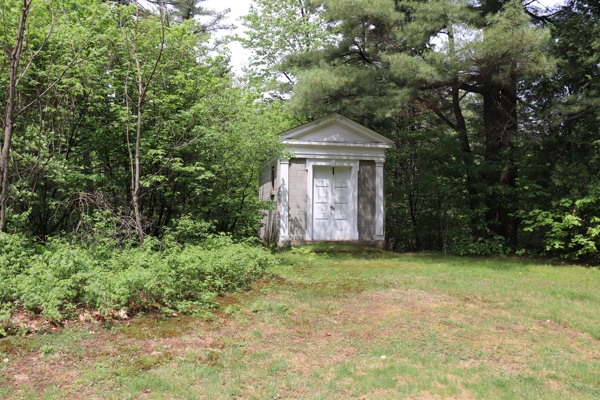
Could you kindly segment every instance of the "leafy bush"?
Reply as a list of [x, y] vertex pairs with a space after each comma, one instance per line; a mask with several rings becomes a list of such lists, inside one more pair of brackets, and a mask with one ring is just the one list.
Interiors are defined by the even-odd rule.
[[203, 306], [210, 305], [214, 296], [242, 288], [263, 275], [268, 268], [276, 263], [276, 259], [266, 249], [250, 243], [234, 243], [229, 236], [210, 237], [200, 245], [182, 247], [174, 244], [157, 251], [157, 241], [149, 237], [143, 247], [120, 250], [115, 249], [108, 253], [101, 246], [87, 248], [72, 246], [63, 241], [52, 241], [43, 248], [36, 248], [16, 237], [5, 235], [0, 237], [6, 245], [1, 250], [6, 257], [2, 258], [0, 289], [1, 301], [42, 313], [49, 318], [59, 321], [65, 318], [78, 307], [84, 307], [111, 310], [123, 308], [135, 312], [143, 310], [155, 310], [191, 312]]
[[598, 251], [600, 247], [600, 215], [599, 211], [600, 195], [596, 194], [591, 194], [575, 201], [571, 199], [565, 198], [554, 204], [552, 209], [548, 210], [535, 209], [528, 212], [521, 211], [522, 222], [524, 234], [543, 234], [544, 254], [556, 254], [562, 257], [576, 260], [582, 257], [592, 257], [599, 259]]
[[455, 240], [451, 248], [452, 251], [460, 255], [496, 255], [505, 256], [513, 251], [511, 247], [507, 244], [507, 240], [501, 236], [495, 235], [488, 230], [487, 233], [488, 237], [480, 237], [473, 240], [469, 236]]
[[16, 290], [15, 286], [17, 281], [16, 277], [27, 267], [27, 263], [34, 254], [36, 248], [29, 240], [18, 234], [9, 234], [0, 232], [0, 303], [9, 301], [15, 296]]

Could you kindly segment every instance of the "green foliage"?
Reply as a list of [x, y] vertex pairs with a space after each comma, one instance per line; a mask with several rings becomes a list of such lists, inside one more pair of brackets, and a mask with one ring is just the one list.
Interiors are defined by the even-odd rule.
[[[135, 57], [139, 58], [141, 72], [147, 80], [156, 66], [142, 112], [140, 163], [141, 176], [140, 203], [145, 233], [159, 237], [174, 229], [182, 218], [204, 232], [179, 235], [179, 240], [201, 240], [207, 233], [228, 232], [238, 237], [254, 234], [260, 223], [262, 205], [255, 189], [258, 168], [266, 161], [276, 158], [282, 149], [275, 134], [293, 125], [281, 102], [266, 102], [254, 88], [236, 84], [229, 71], [228, 54], [221, 45], [212, 46], [209, 33], [220, 16], [207, 24], [189, 18], [190, 14], [203, 13], [196, 1], [178, 1], [174, 6], [182, 13], [163, 28], [159, 16], [146, 9], [138, 19], [129, 1], [114, 4], [98, 1], [67, 0], [55, 2], [33, 1], [27, 44], [21, 64], [29, 66], [23, 73], [18, 108], [36, 99], [37, 94], [49, 89], [36, 105], [19, 114], [15, 127], [11, 156], [8, 208], [8, 231], [44, 240], [49, 236], [66, 235], [87, 243], [99, 240], [103, 230], [105, 238], [120, 244], [135, 236], [131, 196], [138, 93]], [[0, 4], [6, 28], [0, 32], [8, 42], [14, 34], [18, 1], [11, 1]], [[4, 87], [10, 64], [0, 63], [0, 82]], [[157, 54], [164, 33], [165, 44], [161, 57]], [[62, 78], [56, 85], [48, 87], [63, 72]]]
[[[211, 305], [214, 296], [241, 289], [264, 274], [266, 269], [276, 264], [274, 257], [262, 247], [248, 243], [236, 243], [228, 236], [221, 235], [209, 238], [201, 244], [182, 247], [175, 244], [158, 251], [162, 245], [150, 237], [142, 247], [115, 250], [109, 253], [100, 250], [101, 246], [83, 247], [70, 245], [63, 240], [52, 240], [40, 251], [32, 251], [23, 259], [18, 270], [14, 270], [0, 282], [3, 303], [23, 307], [57, 321], [67, 318], [78, 307], [88, 307], [110, 311], [123, 308], [135, 313], [143, 310], [192, 312]], [[20, 239], [4, 234], [5, 247], [11, 255]]]
[[[308, 119], [337, 111], [395, 140], [397, 146], [388, 152], [386, 167], [386, 232], [388, 248], [399, 250], [441, 249], [464, 254], [505, 254], [518, 250], [536, 253], [543, 252], [573, 257], [598, 255], [596, 190], [598, 186], [598, 76], [598, 6], [594, 1], [570, 0], [547, 16], [539, 16], [543, 11], [523, 2], [490, 0], [486, 2], [329, 0], [316, 10], [329, 29], [335, 29], [337, 40], [332, 44], [286, 56], [284, 64], [298, 76], [289, 105], [294, 114]], [[576, 212], [563, 204], [565, 199], [578, 204]], [[274, 22], [265, 16], [262, 21]]]
[[54, 346], [47, 344], [42, 346], [41, 346], [39, 350], [42, 355], [47, 356], [52, 354], [56, 351], [55, 350]]
[[[556, 9], [551, 31], [556, 41], [551, 51], [558, 60], [558, 70], [556, 76], [544, 79], [529, 88], [535, 101], [540, 107], [528, 109], [532, 115], [527, 122], [529, 134], [537, 134], [540, 146], [527, 152], [522, 161], [518, 188], [521, 201], [517, 215], [522, 219], [522, 251], [533, 253], [540, 252], [559, 257], [599, 262], [600, 231], [600, 143], [598, 139], [600, 116], [600, 67], [598, 55], [600, 31], [600, 9], [598, 3], [579, 0], [572, 0]], [[539, 127], [539, 118], [533, 115], [542, 115], [546, 122], [544, 126]]]
[[16, 286], [18, 282], [17, 277], [27, 268], [29, 260], [41, 249], [37, 246], [34, 246], [32, 242], [19, 234], [9, 234], [0, 232], [0, 304], [7, 302], [15, 296], [16, 292]]
[[566, 258], [577, 259], [591, 256], [598, 259], [598, 251], [600, 247], [600, 216], [598, 206], [598, 196], [589, 196], [575, 201], [568, 199], [562, 200], [548, 211], [537, 209], [526, 212], [520, 212], [525, 232], [538, 232], [544, 235], [544, 254], [558, 254]]
[[184, 214], [173, 222], [173, 227], [170, 233], [170, 237], [177, 242], [189, 244], [197, 244], [207, 239], [210, 231], [214, 229], [213, 225], [203, 220], [199, 220], [191, 214]]
[[486, 236], [478, 238], [475, 240], [465, 239], [467, 236], [458, 239], [453, 243], [451, 248], [452, 252], [462, 255], [493, 255], [504, 256], [514, 251], [510, 246], [506, 239], [493, 233], [488, 231]]
[[[434, 249], [474, 254], [501, 254], [513, 251], [598, 259], [599, 179], [600, 30], [597, 1], [570, 0], [543, 19], [531, 4], [514, 1], [413, 1], [397, 0], [256, 1], [243, 22], [248, 31], [242, 43], [254, 52], [247, 78], [238, 81], [231, 76], [228, 51], [210, 37], [223, 15], [205, 23], [192, 17], [207, 13], [196, 0], [170, 1], [166, 26], [150, 8], [137, 17], [131, 1], [36, 0], [32, 3], [20, 67], [16, 110], [36, 101], [16, 117], [9, 169], [7, 235], [0, 236], [0, 300], [13, 299], [23, 291], [22, 304], [56, 316], [70, 312], [66, 304], [84, 300], [76, 279], [86, 283], [92, 303], [99, 304], [103, 285], [115, 289], [114, 298], [103, 300], [105, 304], [143, 303], [147, 308], [169, 294], [159, 280], [170, 276], [139, 265], [157, 264], [152, 251], [175, 252], [180, 244], [202, 246], [210, 236], [225, 231], [237, 240], [256, 235], [266, 204], [259, 201], [256, 189], [260, 165], [281, 155], [282, 147], [276, 133], [328, 113], [339, 112], [393, 139], [397, 146], [388, 152], [385, 172], [387, 245], [390, 249], [416, 251]], [[150, 240], [150, 251], [135, 248], [131, 185], [138, 94], [136, 57], [145, 79], [153, 77], [146, 94], [141, 129], [139, 204], [145, 233], [162, 241]], [[21, 1], [7, 0], [0, 3], [0, 38], [7, 58], [14, 41]], [[93, 284], [86, 274], [101, 265], [106, 277]], [[10, 62], [1, 62], [0, 86], [7, 87]], [[32, 245], [57, 236], [67, 238], [44, 247]], [[118, 264], [125, 275], [111, 283], [109, 277]], [[131, 260], [117, 259], [115, 246], [131, 255]], [[226, 288], [224, 282], [213, 282], [209, 293]], [[134, 296], [134, 287], [157, 296]], [[0, 101], [1, 115], [7, 106], [5, 96]], [[29, 293], [26, 287], [39, 287], [39, 293]]]
[[362, 1], [326, 0], [321, 13], [330, 26], [339, 29], [337, 45], [287, 57], [287, 61], [298, 68], [298, 81], [289, 105], [296, 114], [309, 118], [332, 112], [339, 112], [393, 139], [397, 146], [388, 152], [386, 177], [388, 246], [397, 250], [432, 248], [448, 250], [460, 241], [471, 243], [482, 251], [497, 252], [496, 237], [500, 235], [507, 244], [506, 251], [516, 246], [518, 223], [512, 214], [517, 208], [515, 181], [520, 137], [517, 126], [519, 82], [534, 81], [542, 75], [551, 73], [555, 64], [548, 51], [550, 32], [549, 28], [532, 25], [520, 1], [500, 2], [494, 13], [477, 11], [466, 2], [430, 1]]
[[242, 17], [242, 24], [246, 27], [244, 35], [236, 38], [246, 48], [252, 50], [253, 54], [249, 68], [249, 72], [256, 78], [260, 79], [259, 85], [268, 90], [276, 86], [284, 92], [289, 91], [295, 82], [295, 68], [283, 61], [286, 56], [292, 56], [298, 53], [307, 53], [313, 50], [322, 48], [335, 43], [336, 30], [328, 27], [324, 19], [319, 12], [320, 3], [309, 0], [255, 0], [250, 7], [248, 14]]

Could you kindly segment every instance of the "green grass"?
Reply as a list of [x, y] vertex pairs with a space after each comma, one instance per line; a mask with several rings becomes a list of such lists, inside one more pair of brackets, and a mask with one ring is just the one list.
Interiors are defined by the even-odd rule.
[[0, 362], [0, 398], [210, 399], [550, 399], [594, 399], [600, 397], [600, 270], [593, 268], [548, 265], [528, 258], [472, 258], [446, 257], [436, 254], [396, 254], [345, 246], [322, 245], [280, 252], [281, 266], [273, 271], [273, 277], [255, 283], [252, 290], [219, 299], [222, 307], [212, 319], [178, 317], [163, 319], [147, 316], [109, 327], [85, 323], [49, 335], [0, 339], [0, 354], [10, 362]]

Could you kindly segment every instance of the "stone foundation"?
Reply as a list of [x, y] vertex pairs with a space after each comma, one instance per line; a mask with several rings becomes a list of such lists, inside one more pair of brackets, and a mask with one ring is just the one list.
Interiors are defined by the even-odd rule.
[[377, 248], [383, 250], [385, 249], [385, 240], [345, 240], [335, 241], [313, 240], [309, 241], [305, 240], [291, 240], [289, 241], [282, 241], [278, 243], [278, 247], [298, 246], [316, 244], [324, 243], [340, 245], [345, 244], [353, 244], [361, 246]]

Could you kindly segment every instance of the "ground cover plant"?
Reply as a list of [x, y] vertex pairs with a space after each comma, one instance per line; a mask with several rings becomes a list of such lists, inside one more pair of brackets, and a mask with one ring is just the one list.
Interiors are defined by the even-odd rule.
[[272, 268], [272, 275], [254, 283], [251, 290], [217, 298], [221, 306], [211, 318], [179, 315], [169, 318], [147, 315], [124, 322], [83, 321], [43, 335], [0, 339], [0, 398], [63, 399], [73, 398], [140, 399], [466, 399], [592, 399], [600, 396], [600, 270], [593, 268], [550, 264], [526, 258], [471, 258], [447, 257], [437, 254], [399, 254], [345, 247], [342, 252], [327, 246], [289, 250], [278, 254], [282, 265]]
[[13, 318], [20, 311], [27, 311], [32, 314], [39, 314], [47, 321], [57, 324], [76, 317], [83, 312], [93, 311], [103, 318], [116, 312], [123, 317], [146, 311], [165, 313], [201, 313], [212, 306], [214, 296], [244, 288], [253, 281], [263, 276], [266, 270], [277, 261], [266, 249], [250, 241], [235, 243], [228, 235], [211, 236], [199, 244], [182, 246], [173, 240], [161, 242], [149, 238], [144, 245], [119, 249], [104, 243], [87, 247], [70, 244], [63, 240], [57, 239], [45, 245], [33, 245], [18, 235], [0, 233], [0, 337], [27, 329]]

